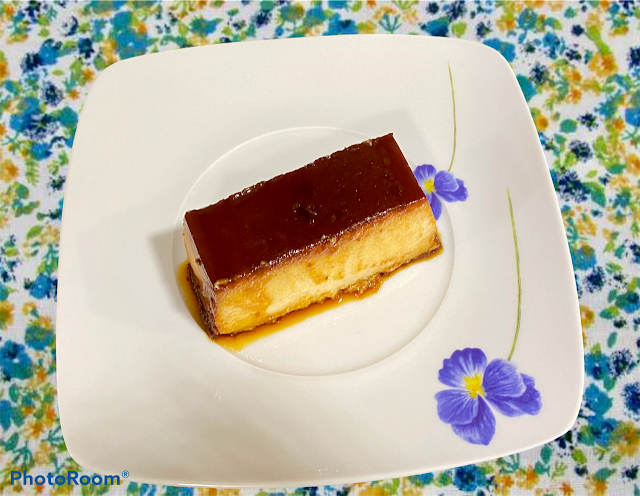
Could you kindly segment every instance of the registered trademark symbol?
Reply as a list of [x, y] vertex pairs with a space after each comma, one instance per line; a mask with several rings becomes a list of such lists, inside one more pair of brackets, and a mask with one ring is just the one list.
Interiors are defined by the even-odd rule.
[[129, 476], [129, 472], [126, 470], [125, 469], [122, 473], [122, 475], [124, 478], [128, 478]]

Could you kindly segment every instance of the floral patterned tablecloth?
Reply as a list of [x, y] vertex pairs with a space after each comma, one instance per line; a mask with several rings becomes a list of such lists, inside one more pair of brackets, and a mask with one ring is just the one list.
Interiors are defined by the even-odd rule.
[[640, 26], [640, 1], [613, 2], [416, 2], [336, 1], [303, 3], [286, 1], [238, 2], [66, 2], [7, 2], [0, 4], [0, 485], [1, 491], [169, 493], [190, 493], [197, 490], [141, 485], [123, 479], [121, 486], [23, 486], [10, 482], [11, 470], [23, 470], [32, 475], [82, 470], [67, 453], [56, 412], [55, 315], [59, 234], [65, 179], [79, 111], [92, 83], [101, 70], [119, 60], [161, 50], [256, 39], [362, 33], [402, 33], [463, 38], [483, 43], [501, 52], [513, 68], [532, 113], [556, 189], [574, 265], [580, 299], [585, 350], [586, 384], [580, 416], [571, 431], [545, 446], [502, 459], [431, 474], [354, 485], [277, 490], [300, 493], [440, 492], [515, 493], [526, 490], [555, 494], [605, 493], [640, 494], [638, 471], [640, 443], [640, 355]]

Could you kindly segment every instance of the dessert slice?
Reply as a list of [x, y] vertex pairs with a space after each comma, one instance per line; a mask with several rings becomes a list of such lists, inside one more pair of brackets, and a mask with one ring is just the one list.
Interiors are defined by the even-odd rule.
[[299, 169], [257, 184], [206, 208], [187, 212], [184, 221], [184, 238], [190, 266], [189, 278], [210, 336], [238, 333], [275, 320], [290, 312], [345, 292], [361, 292], [377, 284], [381, 274], [389, 272], [410, 261], [429, 255], [440, 248], [435, 221], [428, 202], [393, 136], [389, 134], [336, 152]]

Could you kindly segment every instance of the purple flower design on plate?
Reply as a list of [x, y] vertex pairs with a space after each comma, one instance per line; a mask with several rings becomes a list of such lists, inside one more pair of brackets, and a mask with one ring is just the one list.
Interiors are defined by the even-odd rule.
[[487, 364], [487, 357], [482, 350], [475, 348], [466, 348], [454, 352], [450, 358], [443, 361], [443, 366], [438, 375], [439, 381], [454, 389], [447, 389], [436, 394], [438, 416], [444, 423], [451, 424], [455, 434], [470, 443], [488, 445], [494, 437], [496, 426], [496, 419], [489, 405], [505, 416], [513, 417], [525, 414], [536, 415], [540, 410], [542, 405], [540, 392], [535, 388], [534, 378], [517, 372], [515, 365], [505, 359], [495, 359]]
[[419, 184], [425, 192], [433, 213], [436, 220], [440, 217], [442, 210], [441, 200], [448, 202], [465, 201], [468, 197], [468, 192], [462, 180], [454, 178], [453, 174], [447, 171], [436, 171], [435, 167], [429, 164], [426, 164], [416, 167], [414, 174]]

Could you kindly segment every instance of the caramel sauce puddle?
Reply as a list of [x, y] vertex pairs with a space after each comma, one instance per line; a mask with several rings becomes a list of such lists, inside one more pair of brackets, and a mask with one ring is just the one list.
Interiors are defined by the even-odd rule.
[[[243, 332], [233, 335], [222, 335], [212, 340], [217, 344], [233, 352], [237, 352], [260, 339], [301, 322], [313, 316], [337, 307], [343, 304], [363, 299], [377, 293], [383, 282], [393, 275], [408, 267], [421, 262], [435, 258], [443, 252], [442, 245], [438, 250], [428, 256], [411, 262], [400, 267], [394, 271], [381, 276], [377, 285], [360, 293], [346, 293], [340, 294], [336, 297], [319, 303], [315, 303], [305, 308], [294, 311], [282, 317], [277, 322], [261, 325], [252, 330]], [[177, 273], [178, 283], [184, 295], [188, 309], [194, 319], [205, 332], [206, 327], [199, 309], [198, 302], [189, 282], [187, 269], [189, 264], [186, 260], [179, 267]]]

